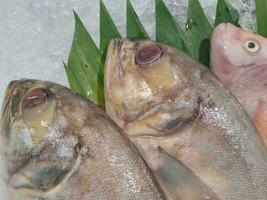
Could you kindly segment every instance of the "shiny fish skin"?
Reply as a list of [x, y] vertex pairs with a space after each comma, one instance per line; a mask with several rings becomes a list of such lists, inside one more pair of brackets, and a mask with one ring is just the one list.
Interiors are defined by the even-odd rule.
[[[106, 107], [107, 112], [115, 122], [119, 125], [135, 144], [145, 159], [170, 199], [191, 199], [250, 200], [267, 200], [267, 151], [262, 141], [242, 107], [214, 75], [204, 66], [171, 47], [148, 40], [142, 41], [121, 40], [117, 39], [110, 42], [105, 69], [105, 85]], [[177, 174], [176, 180], [181, 179], [185, 181], [190, 180], [187, 186], [178, 191], [179, 185], [167, 183]], [[176, 160], [177, 167], [172, 167], [160, 153], [159, 148]], [[186, 172], [182, 177], [177, 169], [181, 168], [181, 164]], [[201, 191], [194, 196], [190, 196], [188, 191]], [[165, 184], [173, 186], [171, 188], [165, 187]], [[193, 184], [202, 180], [202, 184]], [[170, 168], [171, 172], [167, 170], [162, 169]]]
[[[245, 109], [253, 121], [254, 124], [263, 138], [266, 146], [267, 146], [267, 39], [252, 32], [246, 31], [231, 24], [221, 24], [215, 28], [211, 41], [211, 62], [212, 70], [237, 99]], [[248, 42], [253, 42], [254, 46], [248, 47]]]
[[2, 109], [2, 114], [0, 134], [0, 150], [2, 162], [1, 171], [5, 185], [1, 190], [5, 200], [59, 200], [124, 199], [156, 199], [161, 200], [165, 198], [147, 166], [138, 152], [118, 126], [100, 109], [94, 104], [62, 86], [49, 82], [25, 79], [12, 82], [7, 89]]

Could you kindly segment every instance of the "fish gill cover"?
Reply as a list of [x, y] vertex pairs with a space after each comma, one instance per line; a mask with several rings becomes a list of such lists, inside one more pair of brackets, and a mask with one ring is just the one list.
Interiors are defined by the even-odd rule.
[[[122, 38], [113, 20], [107, 10], [102, 0], [100, 0], [100, 47], [98, 48], [82, 22], [78, 15], [74, 11], [75, 21], [75, 29], [73, 41], [67, 64], [64, 64], [70, 87], [74, 91], [89, 99], [105, 110], [104, 89], [104, 67], [107, 47], [111, 39], [116, 38]], [[215, 22], [212, 26], [207, 19], [200, 4], [199, 0], [189, 0], [188, 5], [187, 20], [184, 30], [179, 24], [169, 11], [163, 0], [155, 0], [155, 11], [156, 41], [167, 44], [184, 52], [188, 55], [198, 60], [205, 65], [209, 67], [210, 57], [210, 37], [213, 30], [219, 23], [231, 23], [239, 27], [239, 14], [237, 10], [225, 0], [218, 0], [216, 11]], [[131, 3], [130, 0], [127, 0], [126, 23], [126, 37], [133, 39], [149, 39], [149, 36], [144, 28]], [[267, 37], [267, 1], [263, 0], [255, 0], [256, 4], [257, 17], [258, 33]]]

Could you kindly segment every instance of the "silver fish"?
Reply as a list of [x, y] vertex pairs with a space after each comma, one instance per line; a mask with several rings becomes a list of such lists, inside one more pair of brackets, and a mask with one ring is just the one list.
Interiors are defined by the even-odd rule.
[[109, 199], [156, 199], [160, 200], [165, 199], [164, 195], [141, 156], [122, 131], [104, 112], [92, 103], [62, 86], [49, 82], [30, 80], [13, 81], [8, 87], [3, 105], [0, 134], [1, 172], [5, 188], [1, 188], [3, 200], [70, 200]]
[[[115, 39], [110, 44], [107, 56], [105, 74], [105, 91], [107, 112], [112, 118], [125, 132], [137, 147], [150, 167], [169, 198], [178, 199], [198, 199], [245, 200], [267, 200], [267, 151], [262, 141], [242, 107], [214, 75], [204, 66], [175, 49], [165, 45], [148, 40], [142, 41], [133, 41], [126, 39], [121, 40]], [[178, 169], [183, 169], [184, 173], [180, 173]], [[166, 154], [172, 159], [166, 159]]]

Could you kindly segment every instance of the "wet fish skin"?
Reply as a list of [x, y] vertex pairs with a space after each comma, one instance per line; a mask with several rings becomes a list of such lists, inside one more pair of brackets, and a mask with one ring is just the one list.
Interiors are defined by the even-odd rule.
[[33, 80], [21, 80], [10, 83], [6, 92], [5, 99], [3, 104], [0, 134], [1, 142], [0, 148], [1, 158], [1, 172], [5, 184], [3, 194], [3, 200], [74, 200], [105, 199], [165, 199], [164, 195], [151, 174], [147, 166], [138, 152], [118, 126], [97, 106], [66, 88], [55, 83]]
[[[242, 107], [216, 77], [204, 66], [171, 47], [148, 40], [142, 41], [121, 40], [117, 39], [110, 42], [105, 69], [105, 86], [106, 108], [107, 112], [115, 122], [119, 125], [135, 144], [147, 162], [163, 188], [169, 178], [168, 173], [158, 173], [169, 167], [168, 163], [164, 162], [164, 158], [158, 151], [158, 147], [189, 169], [184, 177], [199, 177], [203, 184], [199, 187], [198, 183], [190, 188], [191, 191], [203, 191], [198, 198], [208, 198], [215, 196], [222, 200], [244, 200], [262, 200], [267, 199], [267, 151], [262, 141]], [[166, 193], [174, 199], [178, 199], [183, 194], [174, 189], [180, 185], [177, 181], [177, 185], [173, 184]], [[188, 199], [198, 199], [187, 196]], [[175, 170], [170, 173], [175, 175]]]
[[[247, 31], [230, 24], [222, 24], [215, 28], [211, 41], [211, 60], [212, 70], [232, 93], [246, 110], [262, 137], [267, 146], [267, 127], [266, 129], [267, 113], [267, 39], [255, 33]], [[250, 47], [249, 49], [249, 42], [252, 42]]]

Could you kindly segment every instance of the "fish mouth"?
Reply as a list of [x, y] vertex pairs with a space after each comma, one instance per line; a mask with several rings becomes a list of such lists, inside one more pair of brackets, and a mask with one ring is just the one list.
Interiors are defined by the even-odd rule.
[[222, 23], [216, 27], [213, 32], [211, 38], [211, 67], [215, 69], [216, 68], [221, 65], [217, 62], [219, 62], [219, 60], [224, 60], [225, 62], [229, 62], [229, 60], [226, 52], [228, 47], [227, 40], [227, 39], [231, 38], [233, 28], [233, 26], [235, 31], [236, 29], [236, 27], [235, 27], [231, 24], [227, 23]]
[[120, 61], [120, 54], [123, 42], [123, 40], [121, 39], [112, 39], [109, 45], [107, 53], [105, 69], [105, 91], [109, 91], [110, 86], [112, 82], [112, 80], [121, 78], [120, 77], [121, 66]]
[[[11, 81], [8, 85], [5, 92], [3, 101], [1, 111], [1, 116], [3, 116], [7, 111], [7, 110], [10, 106], [10, 105], [14, 99], [13, 98], [16, 93], [16, 99], [18, 95], [17, 92], [17, 90], [22, 87], [25, 83], [26, 82], [33, 82], [33, 80], [29, 80], [24, 78], [25, 79], [15, 80]], [[19, 105], [15, 105], [13, 106], [17, 106]]]
[[216, 27], [212, 34], [211, 40], [212, 48], [216, 47], [217, 46], [221, 47], [223, 46], [225, 37], [226, 37], [225, 34], [226, 33], [229, 26], [229, 24], [223, 23], [222, 23]]
[[7, 87], [5, 92], [1, 112], [3, 116], [6, 111], [11, 99], [12, 95], [16, 88], [19, 82], [18, 80], [14, 80], [10, 82]]
[[104, 79], [104, 90], [105, 100], [106, 98], [105, 105], [108, 113], [109, 105], [110, 102], [109, 102], [111, 90], [115, 80], [119, 80], [122, 78], [123, 74], [121, 59], [121, 53], [123, 44], [126, 39], [112, 39], [108, 47], [106, 60], [105, 64]]
[[221, 24], [217, 26], [214, 30], [212, 34], [211, 40], [211, 44], [213, 44], [213, 46], [220, 46], [218, 47], [222, 48], [226, 47], [222, 45], [225, 45], [225, 40], [234, 36], [236, 37], [240, 37], [238, 36], [240, 35], [236, 34], [239, 30], [239, 28], [230, 23], [221, 23]]

